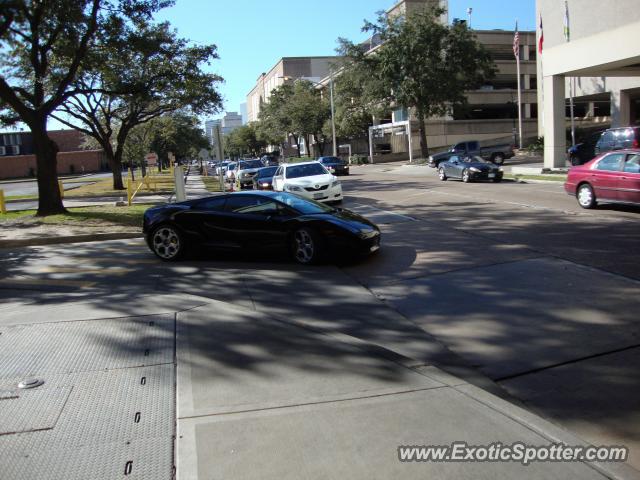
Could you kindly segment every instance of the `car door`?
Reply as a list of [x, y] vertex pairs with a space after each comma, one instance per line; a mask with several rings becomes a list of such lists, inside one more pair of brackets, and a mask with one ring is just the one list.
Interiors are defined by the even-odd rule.
[[450, 177], [455, 177], [459, 176], [456, 166], [459, 162], [459, 157], [456, 155], [454, 155], [450, 157], [448, 161], [444, 162], [444, 166], [446, 175]]
[[597, 198], [613, 200], [619, 200], [619, 193], [621, 172], [625, 157], [625, 153], [610, 153], [598, 161], [591, 171], [591, 183], [594, 189]]
[[192, 205], [189, 209], [182, 212], [174, 218], [175, 220], [182, 229], [200, 237], [205, 244], [218, 248], [234, 248], [234, 240], [229, 234], [226, 216], [224, 212], [227, 197], [226, 195], [207, 198]]
[[231, 195], [225, 205], [225, 215], [230, 236], [237, 246], [248, 249], [270, 249], [285, 245], [287, 234], [285, 222], [286, 216], [282, 213], [284, 209], [280, 204], [265, 196], [255, 195]]
[[640, 154], [631, 154], [627, 155], [622, 174], [620, 178], [618, 194], [621, 201], [636, 203], [640, 204]]

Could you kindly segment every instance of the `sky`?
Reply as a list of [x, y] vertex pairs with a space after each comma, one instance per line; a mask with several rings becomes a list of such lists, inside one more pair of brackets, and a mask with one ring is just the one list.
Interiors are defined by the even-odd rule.
[[[174, 6], [164, 10], [157, 15], [158, 20], [167, 20], [177, 29], [180, 36], [199, 44], [216, 44], [220, 58], [207, 68], [223, 77], [226, 82], [220, 87], [225, 101], [224, 111], [238, 111], [261, 73], [269, 70], [281, 57], [334, 55], [338, 37], [345, 37], [353, 41], [365, 40], [368, 36], [360, 31], [365, 19], [375, 20], [377, 11], [389, 9], [397, 0], [324, 0], [320, 2], [304, 0], [176, 0]], [[535, 30], [535, 0], [449, 0], [449, 20], [456, 18], [467, 19], [467, 7], [473, 8], [471, 27], [477, 29], [496, 29], [513, 30], [517, 18], [520, 30]]]

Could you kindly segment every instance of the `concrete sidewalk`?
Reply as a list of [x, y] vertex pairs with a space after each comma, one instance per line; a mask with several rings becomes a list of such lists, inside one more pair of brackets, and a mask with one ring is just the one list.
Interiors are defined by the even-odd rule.
[[[219, 301], [192, 295], [113, 291], [23, 291], [0, 289], [0, 390], [4, 391], [0, 416], [0, 478], [49, 479], [119, 478], [127, 471], [135, 478], [172, 478], [171, 465], [177, 465], [177, 479], [213, 478], [306, 479], [436, 478], [441, 479], [571, 479], [638, 478], [637, 472], [622, 464], [538, 463], [526, 467], [516, 463], [483, 463], [399, 462], [399, 445], [447, 445], [457, 440], [483, 446], [493, 442], [544, 445], [559, 442], [581, 446], [584, 442], [536, 416], [438, 368], [350, 336]], [[30, 390], [17, 390], [15, 384], [28, 376], [44, 379], [46, 385]], [[175, 435], [175, 458], [171, 447]]]

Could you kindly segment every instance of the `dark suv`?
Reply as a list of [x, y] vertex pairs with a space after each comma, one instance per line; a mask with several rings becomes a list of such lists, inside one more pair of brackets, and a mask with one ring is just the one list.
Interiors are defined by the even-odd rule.
[[592, 134], [586, 137], [584, 141], [568, 149], [568, 157], [572, 165], [578, 165], [585, 164], [599, 154], [614, 150], [618, 150], [634, 148], [639, 148], [640, 144], [640, 127], [637, 126], [633, 127], [624, 127], [612, 128]]

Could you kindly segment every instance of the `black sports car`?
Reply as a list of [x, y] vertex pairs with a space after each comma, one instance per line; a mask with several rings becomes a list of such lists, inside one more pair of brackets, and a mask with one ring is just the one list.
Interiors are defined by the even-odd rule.
[[315, 263], [326, 257], [341, 254], [368, 254], [379, 250], [381, 232], [377, 226], [363, 217], [347, 210], [332, 207], [285, 192], [254, 191], [227, 194], [150, 208], [144, 213], [143, 232], [150, 249], [160, 258], [168, 261], [177, 260], [188, 250], [199, 245], [205, 248], [225, 251], [250, 250], [288, 250], [296, 261], [303, 264]]
[[503, 177], [503, 171], [493, 163], [478, 156], [464, 157], [460, 157], [455, 155], [450, 157], [447, 161], [441, 163], [438, 168], [438, 173], [440, 180], [445, 181], [450, 178], [456, 178], [461, 179], [465, 183], [478, 180], [491, 180], [494, 182], [500, 182]]
[[334, 174], [337, 176], [340, 175], [349, 175], [349, 164], [340, 158], [336, 157], [326, 156], [328, 157], [321, 157], [317, 160], [321, 163]]

